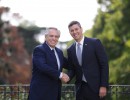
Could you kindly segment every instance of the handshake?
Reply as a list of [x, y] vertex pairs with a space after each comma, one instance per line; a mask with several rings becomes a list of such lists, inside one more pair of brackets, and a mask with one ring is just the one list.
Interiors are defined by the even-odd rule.
[[70, 79], [68, 75], [66, 73], [62, 72], [62, 77], [60, 78], [63, 83], [67, 83]]

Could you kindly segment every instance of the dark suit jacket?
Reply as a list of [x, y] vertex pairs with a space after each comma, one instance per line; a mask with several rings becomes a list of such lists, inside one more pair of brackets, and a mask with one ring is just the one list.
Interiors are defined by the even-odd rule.
[[82, 79], [82, 74], [84, 73], [86, 79], [88, 83], [88, 84], [93, 91], [97, 93], [99, 92], [99, 87], [102, 86], [108, 87], [108, 78], [109, 74], [108, 76], [109, 71], [108, 66], [108, 61], [107, 56], [103, 47], [99, 39], [89, 38], [85, 37], [84, 39], [82, 55], [82, 66], [79, 65], [76, 55], [76, 43], [72, 44], [73, 45], [69, 47], [67, 51], [68, 55], [69, 66], [73, 69], [69, 72], [69, 76], [72, 78], [75, 74], [76, 76], [76, 83], [75, 81], [77, 92], [80, 88], [80, 87]]
[[33, 56], [33, 66], [32, 79], [30, 85], [29, 100], [60, 100], [61, 84], [61, 82], [59, 78], [60, 74], [60, 73], [62, 70], [62, 68], [64, 64], [64, 60], [63, 53], [60, 49], [56, 48], [55, 48], [57, 53], [59, 57], [60, 63], [60, 70], [57, 70], [57, 64], [53, 57], [53, 56], [52, 52], [53, 53], [49, 47], [46, 43], [43, 44], [38, 46], [34, 49]]

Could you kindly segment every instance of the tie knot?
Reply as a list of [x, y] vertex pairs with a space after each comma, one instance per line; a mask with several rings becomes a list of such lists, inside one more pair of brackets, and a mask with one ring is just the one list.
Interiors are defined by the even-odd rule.
[[54, 49], [50, 50], [54, 53]]
[[79, 48], [81, 44], [79, 43], [77, 43], [77, 45]]

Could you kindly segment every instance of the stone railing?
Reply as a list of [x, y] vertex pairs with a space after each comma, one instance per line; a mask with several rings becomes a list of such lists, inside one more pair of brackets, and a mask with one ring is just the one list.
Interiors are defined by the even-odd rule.
[[[20, 84], [16, 85], [0, 85], [0, 100], [27, 100], [29, 91], [29, 84]], [[109, 88], [106, 100], [130, 100], [130, 85], [110, 85]], [[62, 89], [62, 93], [61, 100], [75, 100], [75, 88], [74, 84], [63, 84]]]

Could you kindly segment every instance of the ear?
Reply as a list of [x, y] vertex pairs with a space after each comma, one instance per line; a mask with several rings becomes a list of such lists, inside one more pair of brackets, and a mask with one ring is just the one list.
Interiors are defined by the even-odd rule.
[[81, 31], [83, 34], [83, 28], [81, 26]]

